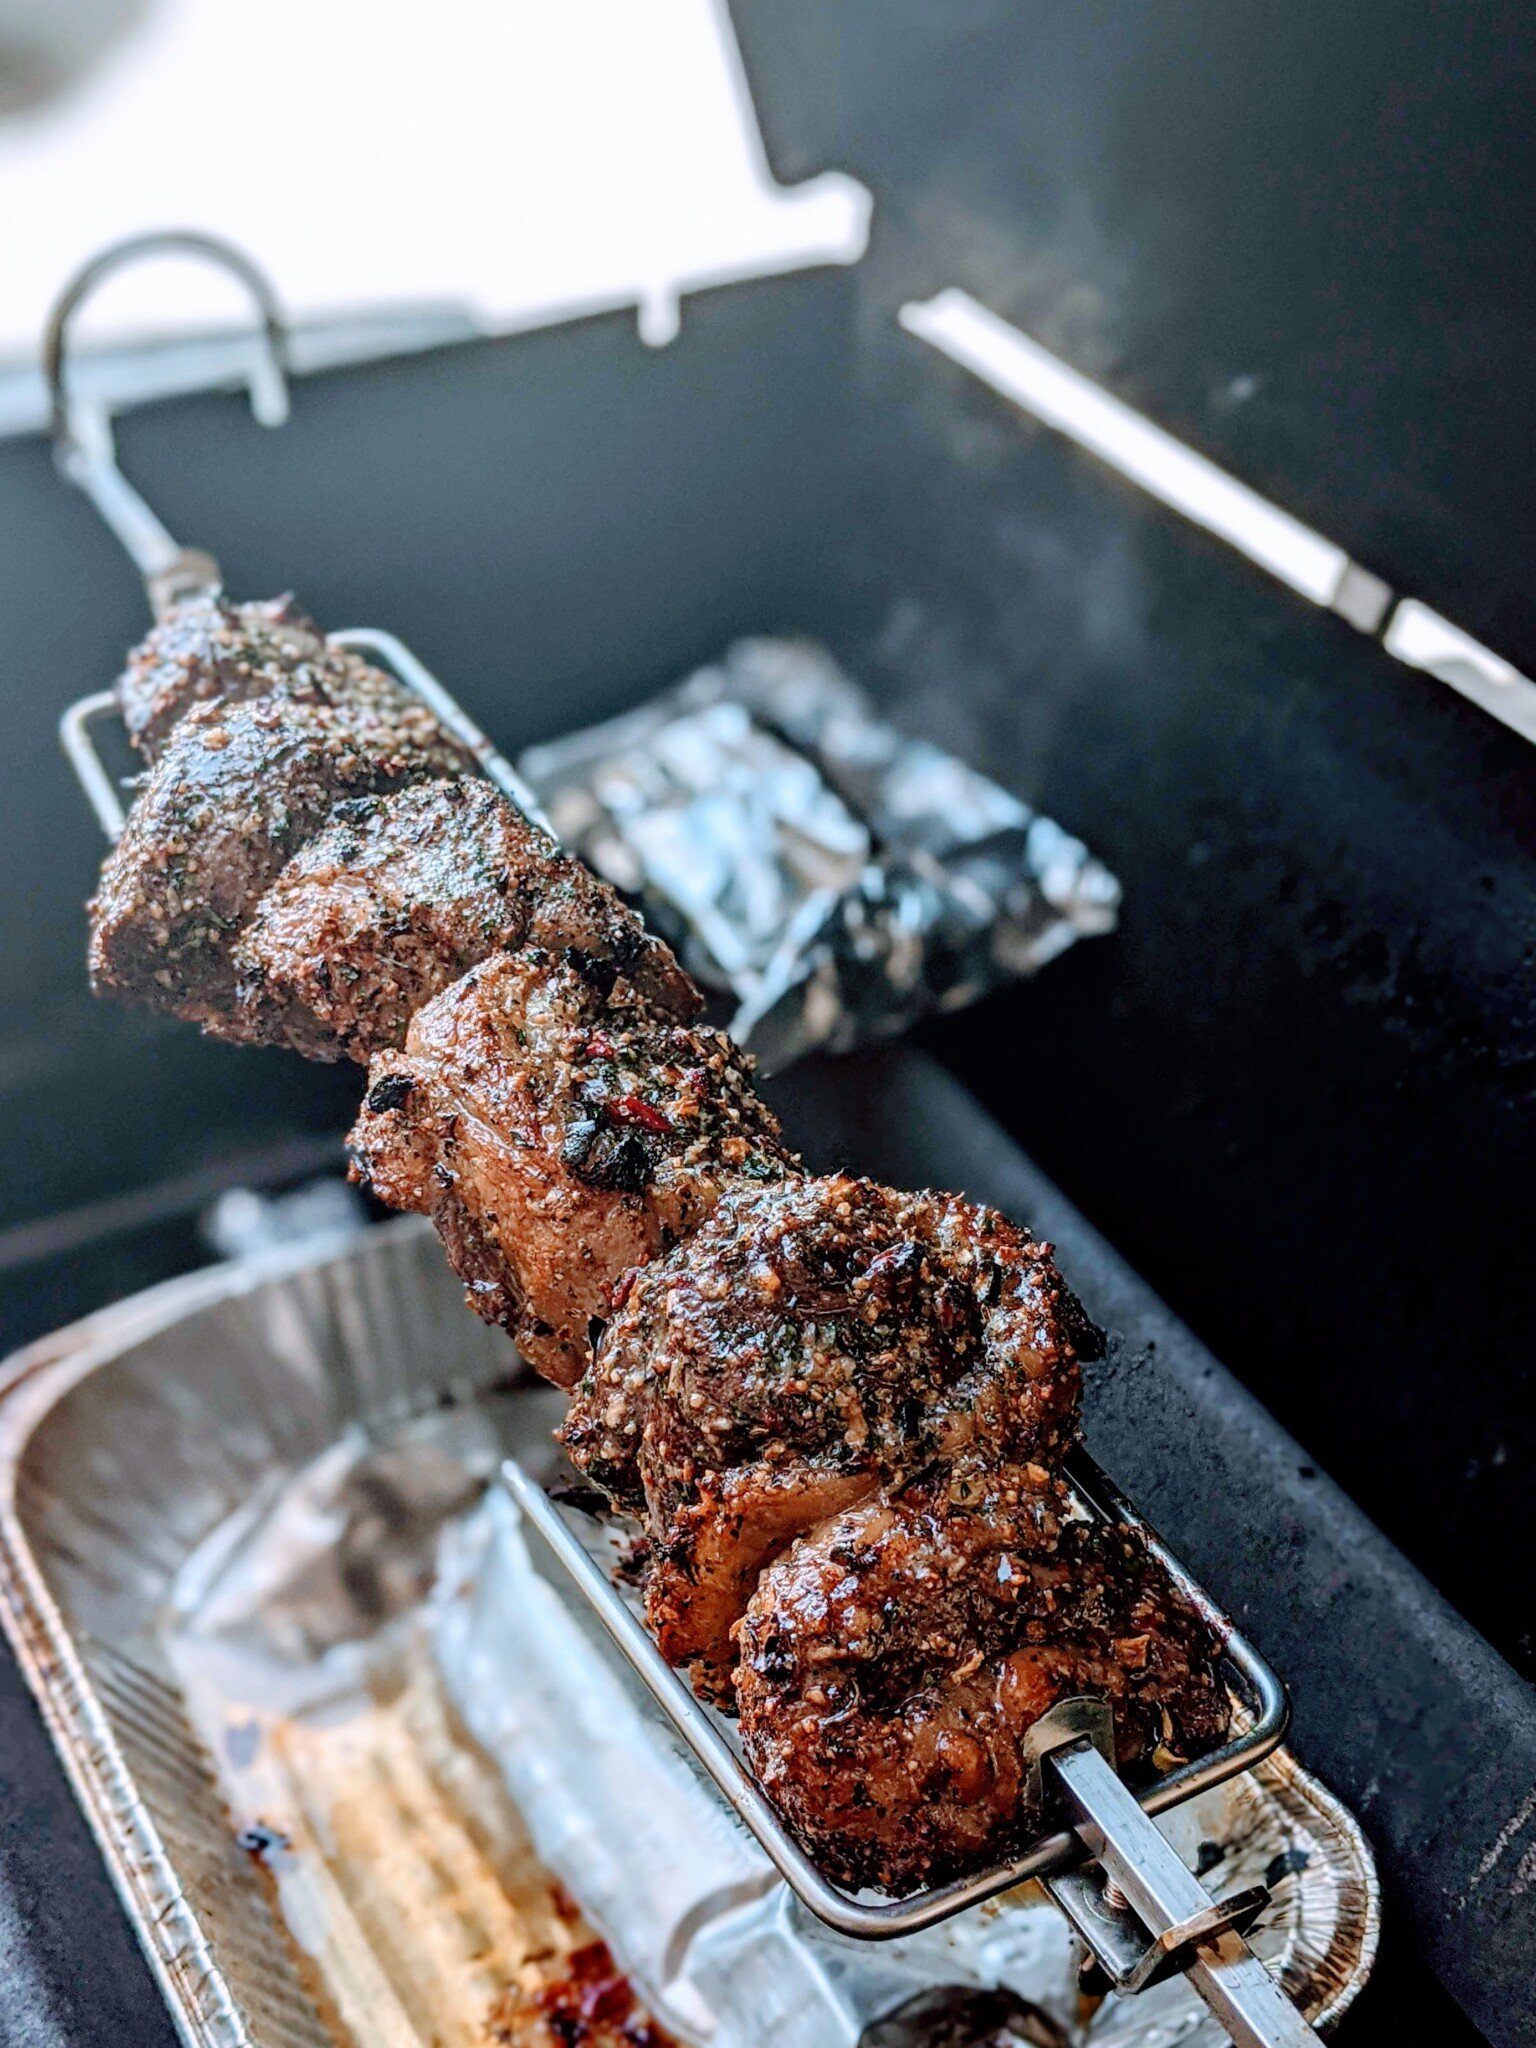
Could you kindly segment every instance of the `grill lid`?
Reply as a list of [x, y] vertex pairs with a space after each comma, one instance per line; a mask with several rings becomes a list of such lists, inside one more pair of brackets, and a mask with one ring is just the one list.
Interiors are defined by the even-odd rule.
[[1508, 1], [1471, 11], [1422, 0], [1233, 9], [1229, 1], [948, 0], [731, 0], [775, 174], [788, 183], [833, 166], [864, 180], [876, 194], [875, 255], [865, 285], [887, 306], [958, 284], [1344, 547], [1399, 590], [1414, 592], [1530, 674], [1536, 666], [1536, 592], [1527, 573], [1528, 483], [1536, 435], [1536, 277], [1510, 253], [1529, 244], [1529, 193], [1536, 188], [1536, 25]]

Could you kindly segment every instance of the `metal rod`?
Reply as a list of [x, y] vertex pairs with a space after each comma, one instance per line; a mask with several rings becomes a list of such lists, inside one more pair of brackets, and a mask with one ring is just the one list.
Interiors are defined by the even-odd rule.
[[87, 495], [148, 584], [174, 570], [184, 552], [153, 510], [117, 467], [113, 450], [90, 449], [84, 436], [73, 435], [57, 444], [57, 460], [62, 473]]
[[1091, 1745], [1081, 1742], [1050, 1753], [1047, 1762], [1065, 1792], [1079, 1835], [1155, 1941], [1175, 1953], [1188, 1948], [1179, 1959], [1191, 1985], [1240, 2048], [1314, 2048], [1318, 2038], [1239, 1933], [1229, 1929], [1202, 1938], [1194, 1931], [1214, 1917], [1214, 1902], [1148, 1818], [1108, 1763]]
[[191, 230], [168, 230], [128, 237], [97, 254], [68, 281], [51, 311], [43, 340], [43, 365], [49, 393], [51, 429], [59, 470], [88, 496], [141, 573], [156, 613], [194, 589], [218, 587], [219, 565], [204, 551], [182, 548], [117, 465], [109, 415], [106, 406], [69, 393], [66, 370], [70, 327], [84, 300], [111, 274], [146, 257], [182, 253], [211, 261], [235, 276], [247, 288], [260, 313], [260, 349], [247, 374], [252, 410], [261, 425], [277, 426], [290, 412], [286, 376], [287, 334], [273, 287], [258, 267], [238, 248], [218, 238]]
[[[373, 628], [359, 628], [328, 635], [331, 644], [371, 652], [407, 690], [428, 705], [443, 726], [474, 755], [485, 775], [529, 817], [555, 835], [532, 789], [431, 672], [393, 635]], [[110, 689], [75, 701], [60, 717], [60, 743], [108, 839], [116, 841], [125, 826], [126, 810], [118, 783], [103, 761], [92, 728], [98, 720], [117, 718], [118, 705]]]

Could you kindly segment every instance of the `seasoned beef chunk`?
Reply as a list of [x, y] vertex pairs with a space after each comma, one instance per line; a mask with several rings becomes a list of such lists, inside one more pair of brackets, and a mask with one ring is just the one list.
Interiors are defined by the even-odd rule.
[[413, 1013], [490, 953], [530, 942], [561, 952], [573, 948], [621, 973], [660, 1008], [681, 1018], [695, 1014], [702, 999], [673, 956], [589, 869], [567, 854], [488, 782], [466, 779], [425, 781], [389, 794], [345, 801], [270, 885], [233, 952], [239, 983], [235, 1028], [251, 1041], [286, 1045], [314, 1059], [359, 1059], [402, 1045]]
[[557, 1384], [572, 1385], [589, 1363], [594, 1327], [610, 1313], [631, 1271], [695, 1230], [726, 1188], [744, 1180], [772, 1180], [793, 1169], [775, 1120], [750, 1087], [750, 1064], [720, 1032], [678, 1023], [640, 996], [607, 960], [529, 948], [496, 954], [417, 1012], [402, 1051], [375, 1056], [364, 1109], [351, 1135], [356, 1175], [388, 1204], [432, 1215], [477, 1312], [508, 1329], [529, 1361]]
[[204, 702], [181, 719], [104, 866], [91, 913], [90, 967], [94, 986], [201, 1023], [211, 1034], [238, 1036], [232, 945], [274, 877], [343, 798], [384, 791], [423, 777], [455, 772], [464, 758], [419, 705], [401, 719], [374, 708], [304, 702], [278, 695], [232, 704]]
[[429, 718], [396, 681], [355, 653], [331, 646], [288, 596], [236, 606], [219, 594], [190, 597], [170, 608], [131, 654], [114, 690], [130, 739], [149, 762], [158, 759], [178, 721], [196, 704], [216, 698], [229, 704], [277, 693], [318, 704], [354, 705], [393, 717], [407, 704]]
[[1090, 1329], [1043, 1247], [995, 1212], [953, 1196], [903, 1193], [842, 1175], [729, 1191], [694, 1237], [640, 1273], [607, 1330], [560, 1435], [575, 1462], [619, 1503], [643, 1516], [652, 1552], [647, 1581], [648, 1614], [664, 1652], [714, 1698], [729, 1698], [732, 1626], [747, 1603], [762, 1565], [818, 1520], [966, 1450], [1013, 1461], [1052, 1457], [1076, 1429], [1079, 1351]]
[[1040, 1826], [1029, 1797], [1019, 1738], [1057, 1700], [1083, 1693], [1107, 1698], [1113, 1711], [1118, 1768], [1134, 1780], [1150, 1767], [1208, 1751], [1224, 1738], [1230, 1717], [1210, 1633], [1137, 1540], [1124, 1531], [1071, 1518], [1063, 1485], [1041, 1470], [979, 1470], [965, 1459], [892, 1496], [857, 1506], [810, 1533], [763, 1573], [739, 1630], [738, 1698], [746, 1757], [787, 1824], [821, 1869], [840, 1883], [902, 1893], [1017, 1854]]

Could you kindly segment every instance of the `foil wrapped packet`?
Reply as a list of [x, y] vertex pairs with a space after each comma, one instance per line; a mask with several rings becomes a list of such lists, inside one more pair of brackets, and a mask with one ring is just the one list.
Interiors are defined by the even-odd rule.
[[896, 731], [824, 649], [807, 641], [759, 638], [736, 641], [722, 658], [634, 712], [525, 752], [518, 764], [562, 840], [640, 905], [702, 983], [732, 1003], [731, 1031], [771, 1073], [816, 1048], [839, 1051], [902, 1031], [929, 1011], [962, 1008], [1005, 980], [1035, 972], [1076, 940], [1115, 928], [1120, 883], [1081, 841], [939, 747]]

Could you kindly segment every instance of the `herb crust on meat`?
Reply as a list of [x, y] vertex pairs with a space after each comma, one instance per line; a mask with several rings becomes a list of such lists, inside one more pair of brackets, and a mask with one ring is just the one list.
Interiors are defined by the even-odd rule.
[[595, 874], [561, 849], [490, 783], [468, 778], [423, 781], [390, 793], [343, 801], [269, 886], [234, 949], [237, 983], [230, 1035], [288, 1046], [314, 1059], [357, 1059], [402, 1046], [412, 1015], [493, 952], [529, 943], [608, 962], [668, 1015], [695, 1015], [702, 999], [671, 953]]
[[947, 1195], [907, 1194], [841, 1175], [729, 1191], [685, 1245], [641, 1271], [605, 1334], [559, 1435], [576, 1464], [622, 1506], [642, 1515], [651, 1546], [647, 1615], [669, 1660], [690, 1665], [696, 1685], [728, 1703], [734, 1654], [729, 1636], [763, 1565], [817, 1520], [978, 1446], [995, 1460], [1054, 1457], [1076, 1430], [1080, 1350], [1093, 1350], [1093, 1333], [1043, 1247], [996, 1212]]
[[1051, 1471], [968, 1461], [828, 1520], [763, 1572], [741, 1624], [737, 1695], [745, 1754], [791, 1831], [826, 1874], [849, 1886], [904, 1892], [1019, 1853], [1041, 1821], [1031, 1806], [1020, 1738], [1059, 1699], [1090, 1693], [1111, 1703], [1118, 1768], [1131, 1778], [1215, 1746], [1229, 1717], [1209, 1630], [1130, 1531], [1073, 1518], [1068, 1491]]
[[232, 944], [287, 861], [322, 824], [337, 801], [456, 771], [463, 757], [431, 719], [397, 718], [369, 707], [331, 705], [270, 696], [227, 705], [217, 700], [198, 704], [179, 722], [106, 861], [91, 905], [90, 966], [93, 986], [201, 1023], [210, 1034], [236, 1036]]
[[236, 605], [219, 593], [201, 593], [171, 606], [129, 656], [114, 692], [131, 741], [148, 762], [156, 761], [179, 721], [197, 704], [214, 699], [230, 704], [277, 694], [316, 704], [350, 705], [395, 718], [412, 706], [426, 719], [431, 715], [392, 678], [354, 652], [331, 645], [288, 596]]
[[718, 1030], [678, 1023], [637, 994], [608, 961], [527, 948], [494, 956], [416, 1013], [401, 1051], [375, 1057], [364, 1107], [350, 1137], [355, 1175], [390, 1205], [432, 1215], [478, 1314], [507, 1328], [531, 1364], [563, 1387], [575, 1383], [590, 1361], [592, 1340], [628, 1275], [695, 1229], [729, 1185], [776, 1178], [793, 1168], [775, 1119], [750, 1086], [750, 1062]]

